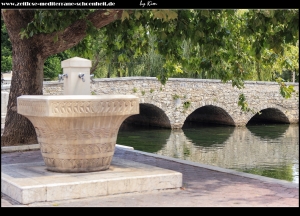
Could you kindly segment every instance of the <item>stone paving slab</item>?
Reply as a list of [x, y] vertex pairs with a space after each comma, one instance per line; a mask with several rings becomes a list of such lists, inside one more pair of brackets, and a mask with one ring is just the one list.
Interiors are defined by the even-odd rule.
[[60, 173], [48, 171], [43, 161], [39, 162], [25, 163], [2, 165], [1, 170], [1, 192], [22, 204], [28, 204], [36, 202], [58, 201], [63, 200], [85, 198], [135, 192], [142, 192], [166, 189], [179, 189], [182, 185], [182, 174], [174, 171], [126, 160], [114, 156], [109, 169], [105, 171], [82, 173]]
[[[56, 202], [37, 202], [26, 205], [22, 205], [6, 196], [2, 192], [1, 206], [14, 207], [118, 207], [299, 207], [299, 184], [250, 174], [242, 173], [231, 170], [167, 157], [123, 148], [116, 148], [114, 156], [119, 158], [171, 170], [182, 173], [182, 187], [178, 190], [161, 190], [150, 192], [139, 192], [89, 198], [76, 199], [72, 199]], [[2, 165], [32, 162], [39, 162], [42, 158], [40, 151], [28, 151], [22, 152], [1, 153]]]

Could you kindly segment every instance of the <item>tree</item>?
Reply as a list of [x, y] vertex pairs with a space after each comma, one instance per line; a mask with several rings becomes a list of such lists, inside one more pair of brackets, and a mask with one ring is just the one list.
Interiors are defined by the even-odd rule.
[[[249, 44], [250, 48], [253, 52], [253, 58], [260, 59], [260, 53], [267, 47], [277, 53], [284, 52], [283, 45], [287, 43], [295, 44], [299, 37], [299, 15], [298, 10], [248, 10], [237, 17], [238, 10], [137, 10], [133, 11], [121, 10], [96, 10], [1, 10], [2, 17], [5, 23], [10, 40], [12, 44], [13, 73], [4, 132], [1, 138], [1, 146], [37, 143], [34, 127], [27, 118], [17, 113], [17, 97], [21, 95], [41, 95], [43, 84], [43, 66], [46, 59], [50, 56], [60, 53], [73, 47], [83, 51], [88, 44], [88, 40], [83, 40], [87, 35], [94, 36], [100, 33], [104, 35], [102, 44], [105, 51], [105, 55], [112, 59], [118, 50], [117, 59], [120, 63], [129, 62], [132, 55], [136, 58], [148, 50], [148, 39], [147, 32], [157, 36], [157, 44], [158, 50], [165, 58], [164, 70], [158, 77], [164, 85], [169, 76], [182, 72], [181, 68], [189, 63], [189, 68], [208, 69], [212, 73], [218, 74], [224, 82], [232, 80], [233, 86], [242, 87], [245, 79], [248, 75], [243, 68], [243, 64], [247, 61], [248, 56], [231, 54], [235, 52], [236, 47], [231, 45], [228, 41], [238, 37], [238, 34], [250, 37]], [[190, 60], [182, 57], [182, 40], [189, 40], [193, 48], [199, 46], [202, 58]], [[222, 65], [227, 67], [222, 71], [218, 71]], [[242, 27], [238, 29], [235, 24]], [[225, 61], [229, 57], [229, 63]]]
[[[90, 25], [100, 28], [112, 22], [121, 17], [122, 10], [117, 10], [111, 11], [108, 15], [106, 10], [100, 10], [93, 12], [88, 10], [86, 11], [62, 11], [14, 10], [1, 10], [2, 16], [4, 21], [12, 44], [13, 62], [13, 73], [4, 132], [1, 138], [1, 146], [38, 143], [34, 127], [27, 118], [17, 113], [17, 97], [23, 95], [42, 95], [43, 79], [43, 69], [44, 61], [50, 56], [61, 52], [74, 46], [82, 40], [86, 35]], [[20, 38], [20, 34], [24, 28], [30, 30], [30, 29], [36, 27], [38, 28], [35, 33], [32, 29], [26, 37]], [[44, 21], [38, 23], [39, 18]], [[35, 26], [36, 23], [41, 26]]]

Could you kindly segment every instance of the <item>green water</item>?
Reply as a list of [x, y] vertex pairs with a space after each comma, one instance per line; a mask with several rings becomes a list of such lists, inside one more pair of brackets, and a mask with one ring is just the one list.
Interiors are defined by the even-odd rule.
[[235, 170], [242, 172], [248, 173], [299, 183], [299, 125], [279, 124], [269, 124], [267, 125], [255, 125], [244, 127], [237, 127], [214, 125], [185, 125], [183, 129], [173, 130], [138, 126], [122, 127], [118, 133], [117, 144], [130, 146], [137, 150], [186, 160]]

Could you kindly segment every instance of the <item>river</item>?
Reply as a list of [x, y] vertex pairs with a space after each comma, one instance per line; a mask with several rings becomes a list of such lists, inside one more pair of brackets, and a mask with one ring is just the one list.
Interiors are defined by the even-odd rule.
[[174, 130], [150, 127], [127, 125], [122, 125], [118, 133], [117, 144], [130, 146], [137, 150], [181, 159], [185, 160], [239, 171], [273, 178], [285, 180], [290, 182], [299, 183], [299, 124], [271, 124], [251, 125], [244, 127], [237, 127], [217, 125], [205, 125], [185, 124], [183, 128]]

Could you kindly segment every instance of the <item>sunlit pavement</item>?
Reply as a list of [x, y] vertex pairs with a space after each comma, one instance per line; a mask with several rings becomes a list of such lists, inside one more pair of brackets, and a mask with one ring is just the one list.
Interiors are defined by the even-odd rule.
[[[114, 157], [116, 157], [180, 172], [183, 174], [183, 187], [179, 190], [162, 190], [153, 192], [141, 193], [130, 193], [118, 195], [96, 197], [84, 199], [77, 199], [52, 202], [42, 202], [23, 205], [9, 198], [1, 193], [1, 206], [4, 207], [67, 207], [163, 207], [299, 207], [299, 184], [264, 177], [201, 164], [142, 152], [124, 148], [116, 148]], [[7, 164], [37, 162], [42, 160], [42, 156], [39, 149], [28, 151], [10, 152], [1, 154], [1, 165]]]

